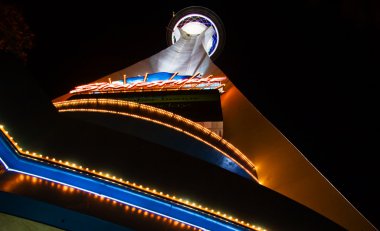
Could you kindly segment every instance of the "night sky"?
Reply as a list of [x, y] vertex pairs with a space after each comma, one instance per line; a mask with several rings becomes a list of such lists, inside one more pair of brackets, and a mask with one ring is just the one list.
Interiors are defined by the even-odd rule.
[[72, 1], [51, 1], [42, 3], [14, 1], [23, 12], [26, 20], [35, 36], [34, 48], [30, 51], [26, 66], [36, 82], [50, 99], [63, 95], [76, 86], [96, 80], [105, 75], [129, 66], [166, 48], [166, 28], [173, 14], [186, 6], [199, 5], [213, 10], [222, 19], [226, 32], [226, 43], [224, 50], [215, 62], [247, 97], [317, 168], [353, 205], [377, 227], [379, 227], [379, 204], [377, 184], [378, 135], [380, 130], [377, 112], [379, 101], [377, 79], [380, 75], [380, 3], [376, 1], [362, 1], [358, 0], [336, 1], [307, 0], [291, 3], [287, 1], [252, 1], [249, 7], [242, 1], [219, 1], [215, 4], [198, 1], [161, 1], [152, 5], [140, 0], [129, 6], [127, 1], [120, 3], [105, 1], [82, 4]]

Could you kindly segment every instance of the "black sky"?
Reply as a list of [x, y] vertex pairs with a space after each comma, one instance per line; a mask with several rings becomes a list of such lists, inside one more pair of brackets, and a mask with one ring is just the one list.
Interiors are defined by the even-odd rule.
[[166, 47], [166, 27], [173, 13], [187, 6], [200, 5], [215, 11], [223, 21], [227, 33], [225, 49], [215, 62], [250, 100], [333, 184], [345, 197], [377, 227], [379, 227], [378, 214], [380, 214], [377, 184], [377, 168], [379, 121], [376, 111], [379, 104], [377, 77], [379, 77], [380, 5], [377, 1], [362, 1], [358, 0], [334, 1], [305, 0], [296, 2], [282, 1], [253, 1], [249, 7], [244, 1], [220, 1], [216, 4], [199, 1], [161, 1], [157, 3], [138, 2], [129, 6], [127, 1], [119, 2], [108, 1], [80, 3], [72, 1], [28, 2], [15, 1], [24, 13], [27, 22], [35, 35], [35, 47], [30, 53], [27, 67], [43, 90], [50, 99], [63, 95], [77, 85], [89, 82], [135, 63], [156, 53]]

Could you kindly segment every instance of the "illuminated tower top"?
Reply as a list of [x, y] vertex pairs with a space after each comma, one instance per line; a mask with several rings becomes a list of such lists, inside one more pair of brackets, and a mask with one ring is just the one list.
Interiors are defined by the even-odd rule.
[[224, 45], [225, 39], [225, 31], [222, 22], [218, 16], [212, 11], [206, 8], [198, 6], [192, 6], [183, 9], [176, 13], [171, 20], [168, 27], [167, 36], [167, 41], [169, 46], [176, 43], [182, 36], [181, 31], [182, 30], [188, 34], [194, 36], [204, 33], [207, 29], [211, 29], [207, 36], [202, 40], [204, 48], [213, 61], [220, 53]]

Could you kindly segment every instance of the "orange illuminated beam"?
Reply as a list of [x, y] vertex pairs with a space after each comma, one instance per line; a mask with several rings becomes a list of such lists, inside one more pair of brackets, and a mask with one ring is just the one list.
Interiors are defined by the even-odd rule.
[[178, 73], [179, 72], [175, 72], [169, 79], [170, 80], [172, 80]]
[[[201, 83], [195, 83], [192, 87], [187, 90], [194, 90], [196, 87], [197, 86]], [[212, 83], [208, 83], [210, 84], [206, 84], [208, 85], [202, 88], [203, 89], [204, 89], [210, 86], [211, 84], [212, 86]], [[208, 79], [212, 77], [214, 75], [209, 75], [204, 79]]]
[[[199, 72], [197, 72], [197, 73], [190, 77], [188, 80], [190, 80], [196, 77], [201, 73]], [[178, 89], [182, 88], [186, 83], [187, 82], [184, 83], [178, 87]]]
[[147, 72], [144, 77], [143, 83], [144, 82], [146, 82], [148, 74]]

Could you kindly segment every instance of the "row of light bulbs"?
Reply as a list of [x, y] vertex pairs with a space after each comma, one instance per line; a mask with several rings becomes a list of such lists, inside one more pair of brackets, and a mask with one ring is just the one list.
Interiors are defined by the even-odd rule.
[[261, 230], [266, 231], [262, 227], [254, 225], [227, 214], [201, 205], [197, 203], [174, 196], [175, 195], [166, 194], [161, 191], [138, 184], [129, 181], [109, 174], [82, 166], [68, 161], [64, 161], [54, 158], [33, 152], [25, 151], [14, 140], [12, 136], [10, 136], [8, 131], [6, 131], [3, 125], [0, 125], [0, 129], [6, 136], [16, 148], [19, 153], [25, 156], [40, 160], [73, 170], [82, 172], [103, 180], [107, 180], [117, 184], [130, 187], [144, 192], [150, 194], [173, 201], [180, 204], [185, 205], [190, 207], [227, 220], [231, 222], [235, 223], [254, 230]]
[[[92, 195], [94, 199], [98, 199], [102, 203], [112, 204], [112, 206], [117, 206], [124, 207], [125, 212], [129, 212], [134, 213], [138, 215], [142, 215], [147, 218], [154, 219], [159, 222], [160, 221], [165, 224], [180, 228], [183, 230], [201, 231], [202, 229], [174, 219], [159, 215], [141, 208], [136, 207], [129, 205], [124, 204], [114, 200], [101, 196], [97, 194], [92, 194], [88, 192], [84, 192], [91, 197]], [[30, 182], [34, 184], [38, 183], [39, 184], [48, 184], [50, 181], [33, 176], [26, 175], [21, 173], [17, 179], [17, 183], [21, 181], [25, 181]], [[50, 187], [58, 189], [65, 193], [67, 192], [74, 193], [83, 192], [79, 189], [53, 182], [50, 182]]]
[[[117, 114], [121, 114], [141, 119], [147, 120], [151, 122], [157, 123], [191, 135], [191, 136], [216, 149], [231, 159], [245, 170], [258, 182], [258, 178], [251, 173], [256, 172], [254, 164], [238, 149], [226, 140], [214, 132], [199, 124], [193, 121], [168, 111], [159, 108], [130, 101], [109, 99], [80, 99], [76, 100], [71, 100], [60, 102], [54, 103], [54, 105], [60, 112], [75, 111], [72, 107], [76, 107], [75, 109], [79, 109], [78, 106], [85, 106], [79, 110], [84, 111], [101, 112]], [[244, 168], [240, 163], [223, 151], [203, 139], [182, 129], [164, 122], [146, 117], [125, 112], [115, 111], [104, 109], [95, 109], [92, 107], [89, 110], [88, 106], [96, 106], [97, 105], [102, 105], [108, 107], [112, 107], [117, 106], [121, 108], [129, 107], [132, 108], [138, 108], [142, 110], [156, 113], [160, 115], [168, 118], [172, 118], [178, 121], [186, 124], [196, 129], [201, 132], [206, 136], [210, 137], [221, 143], [227, 147], [246, 164], [251, 168], [249, 169]]]

